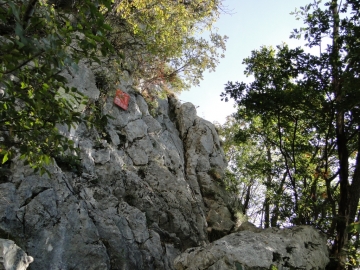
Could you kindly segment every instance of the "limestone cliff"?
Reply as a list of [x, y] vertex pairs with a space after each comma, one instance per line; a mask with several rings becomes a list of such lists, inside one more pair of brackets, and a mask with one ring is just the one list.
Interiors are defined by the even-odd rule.
[[[80, 148], [80, 164], [73, 164], [71, 160], [59, 161], [48, 168], [52, 175], [40, 176], [17, 160], [12, 163], [12, 173], [0, 186], [1, 197], [0, 212], [0, 237], [11, 239], [35, 259], [29, 268], [38, 270], [59, 269], [173, 269], [173, 259], [187, 248], [202, 245], [229, 233], [234, 225], [229, 205], [230, 201], [220, 180], [226, 164], [217, 134], [212, 124], [196, 116], [195, 107], [190, 103], [181, 104], [174, 98], [160, 101], [152, 116], [143, 97], [133, 89], [131, 83], [124, 80], [117, 86], [131, 96], [128, 110], [122, 110], [113, 104], [113, 95], [108, 97], [102, 109], [104, 113], [113, 117], [103, 132], [80, 125], [70, 130], [62, 129]], [[91, 71], [82, 65], [77, 77], [69, 83], [93, 99], [97, 99], [100, 94]]]

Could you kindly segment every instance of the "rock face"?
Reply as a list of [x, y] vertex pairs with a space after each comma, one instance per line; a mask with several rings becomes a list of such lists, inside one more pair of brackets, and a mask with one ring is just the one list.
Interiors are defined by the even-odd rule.
[[[132, 88], [130, 81], [124, 80], [118, 87], [129, 94], [131, 98], [127, 112], [114, 105], [112, 96], [105, 97], [102, 112], [112, 117], [104, 130], [98, 131], [83, 124], [69, 129], [59, 126], [60, 131], [71, 138], [80, 149], [79, 160], [55, 158], [55, 163], [48, 168], [50, 175], [39, 176], [18, 160], [13, 160], [11, 166], [12, 174], [1, 178], [0, 187], [1, 200], [0, 209], [0, 237], [11, 239], [35, 259], [28, 268], [34, 270], [133, 269], [174, 269], [174, 260], [178, 255], [177, 267], [191, 267], [192, 262], [181, 255], [186, 249], [206, 245], [234, 231], [234, 221], [231, 206], [231, 197], [224, 189], [222, 180], [226, 163], [214, 126], [196, 115], [195, 107], [189, 103], [182, 104], [175, 98], [158, 101], [158, 106], [150, 110], [143, 97]], [[74, 79], [69, 85], [79, 88], [93, 100], [103, 96], [96, 87], [94, 76], [86, 66], [81, 66], [81, 79]], [[185, 259], [188, 266], [181, 266]], [[281, 257], [285, 252], [278, 250]], [[222, 260], [217, 258], [214, 263]]]
[[212, 270], [220, 269], [225, 270], [250, 269], [272, 269], [272, 267], [279, 270], [288, 269], [324, 269], [329, 261], [326, 243], [326, 239], [311, 227], [302, 226], [282, 230], [271, 228], [259, 232], [247, 231], [242, 231], [228, 235], [216, 241], [205, 247], [191, 248], [187, 250], [175, 260], [175, 268], [178, 270], [192, 269], [201, 270], [205, 269]]
[[[124, 111], [113, 104], [113, 95], [107, 98], [102, 110], [113, 117], [103, 132], [89, 129], [83, 124], [69, 130], [59, 127], [62, 132], [73, 139], [80, 150], [80, 164], [71, 160], [56, 159], [56, 163], [48, 168], [51, 174], [40, 176], [17, 160], [11, 164], [13, 174], [0, 184], [1, 199], [0, 210], [0, 237], [12, 239], [35, 259], [29, 268], [38, 270], [59, 269], [172, 269], [174, 258], [187, 248], [206, 244], [229, 233], [234, 225], [230, 211], [229, 197], [221, 183], [222, 174], [226, 165], [214, 125], [198, 117], [192, 103], [181, 104], [174, 98], [158, 101], [158, 106], [151, 116], [145, 99], [129, 85], [118, 85], [131, 96], [128, 110]], [[82, 80], [71, 81], [71, 86], [80, 87], [83, 92], [89, 91], [91, 99], [96, 98], [97, 89], [93, 80], [86, 81], [86, 86], [81, 86]], [[81, 67], [85, 78], [92, 78], [90, 71]]]

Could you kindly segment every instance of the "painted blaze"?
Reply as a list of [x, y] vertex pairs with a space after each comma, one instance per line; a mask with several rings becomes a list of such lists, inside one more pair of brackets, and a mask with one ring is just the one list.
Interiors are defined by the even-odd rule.
[[114, 103], [119, 107], [125, 110], [127, 110], [130, 98], [130, 96], [126, 93], [122, 91], [119, 89], [117, 89], [116, 92], [116, 94], [114, 98]]

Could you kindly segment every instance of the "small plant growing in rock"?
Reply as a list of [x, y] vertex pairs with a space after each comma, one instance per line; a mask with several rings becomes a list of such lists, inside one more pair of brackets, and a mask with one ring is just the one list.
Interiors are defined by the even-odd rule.
[[63, 170], [67, 170], [73, 172], [80, 173], [81, 171], [81, 161], [78, 156], [72, 155], [60, 155], [55, 157], [55, 160], [58, 166]]
[[150, 95], [146, 92], [144, 92], [142, 96], [143, 96], [145, 100], [148, 105], [149, 114], [155, 118], [157, 115], [157, 110], [159, 106], [157, 99], [158, 98], [151, 95]]
[[234, 214], [235, 218], [235, 224], [236, 222], [235, 227], [237, 228], [241, 226], [241, 224], [248, 221], [248, 217], [242, 213], [243, 212], [239, 210]]
[[234, 193], [238, 193], [239, 191], [239, 186], [238, 180], [235, 175], [235, 174], [228, 170], [226, 172], [225, 170], [225, 175], [222, 180], [225, 186], [226, 190]]
[[99, 138], [94, 142], [93, 148], [96, 150], [102, 149], [104, 148], [102, 140]]
[[215, 168], [211, 168], [208, 172], [209, 175], [215, 180], [221, 182], [222, 178], [222, 176], [220, 172]]

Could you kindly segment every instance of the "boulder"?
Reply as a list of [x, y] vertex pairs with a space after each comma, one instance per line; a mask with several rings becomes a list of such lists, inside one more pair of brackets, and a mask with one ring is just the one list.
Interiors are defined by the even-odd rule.
[[309, 270], [324, 269], [329, 261], [327, 244], [326, 246], [326, 237], [310, 226], [300, 226], [284, 229], [277, 229], [273, 228], [262, 230], [255, 232], [246, 230], [228, 235], [204, 247], [191, 248], [187, 250], [175, 259], [175, 269], [180, 270], [215, 270], [219, 269], [223, 270], [252, 269], [276, 269], [280, 270], [291, 269], [304, 269]]

